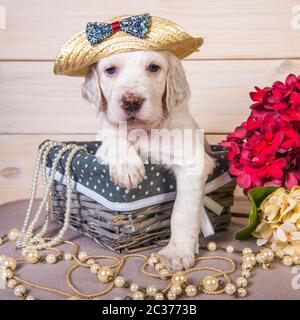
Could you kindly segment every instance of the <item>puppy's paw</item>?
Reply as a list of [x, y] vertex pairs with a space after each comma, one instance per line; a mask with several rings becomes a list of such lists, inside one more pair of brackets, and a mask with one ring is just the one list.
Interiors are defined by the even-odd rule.
[[123, 188], [129, 189], [136, 188], [138, 184], [142, 182], [146, 174], [144, 165], [141, 158], [133, 146], [125, 150], [122, 150], [122, 152], [114, 150], [113, 148], [109, 148], [109, 145], [105, 144], [98, 149], [96, 156], [101, 162], [107, 164], [109, 168], [111, 180], [116, 184]]
[[174, 271], [191, 268], [194, 264], [195, 260], [194, 250], [195, 252], [195, 246], [184, 242], [184, 241], [179, 242], [181, 243], [177, 243], [174, 241], [170, 241], [169, 244], [160, 251], [159, 254], [168, 261]]
[[99, 163], [103, 164], [108, 165], [110, 160], [111, 155], [111, 151], [109, 149], [109, 143], [108, 145], [107, 141], [103, 141], [101, 147], [99, 147], [95, 155]]
[[134, 160], [136, 161], [132, 162], [130, 160], [126, 163], [115, 164], [109, 165], [110, 171], [110, 175], [112, 180], [116, 184], [123, 188], [130, 189], [135, 188], [139, 185], [138, 184], [142, 182], [146, 174], [145, 171], [144, 165], [139, 156], [138, 158], [140, 159], [136, 159]]

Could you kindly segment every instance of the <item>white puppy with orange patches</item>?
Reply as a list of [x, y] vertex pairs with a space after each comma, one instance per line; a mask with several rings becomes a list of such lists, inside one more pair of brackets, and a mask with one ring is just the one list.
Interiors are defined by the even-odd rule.
[[[204, 212], [202, 199], [204, 186], [207, 178], [214, 168], [214, 160], [205, 152], [202, 139], [197, 139], [197, 134], [192, 135], [190, 143], [194, 152], [186, 152], [183, 144], [172, 143], [168, 146], [160, 144], [150, 143], [158, 133], [163, 139], [172, 129], [184, 133], [185, 128], [196, 132], [198, 128], [188, 109], [188, 102], [190, 95], [189, 87], [180, 60], [170, 53], [162, 51], [135, 51], [115, 54], [105, 58], [93, 65], [86, 79], [82, 89], [83, 96], [101, 113], [100, 134], [102, 144], [97, 153], [98, 159], [109, 166], [111, 178], [118, 185], [125, 188], [136, 188], [146, 175], [142, 156], [151, 154], [152, 159], [166, 166], [176, 174], [177, 192], [171, 220], [171, 238], [169, 244], [159, 252], [168, 259], [174, 269], [190, 268], [194, 262], [194, 256], [198, 251], [198, 241], [200, 229], [209, 236], [213, 231]], [[125, 122], [127, 126], [126, 134], [120, 134], [120, 125]], [[180, 153], [182, 161], [175, 161]]]

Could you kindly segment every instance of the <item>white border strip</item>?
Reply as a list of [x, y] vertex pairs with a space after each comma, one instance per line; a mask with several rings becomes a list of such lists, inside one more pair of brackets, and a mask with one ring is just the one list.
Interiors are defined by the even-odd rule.
[[211, 210], [212, 211], [219, 216], [222, 212], [224, 208], [224, 207], [219, 204], [219, 203], [205, 195], [203, 197], [203, 202], [204, 206]]
[[[112, 202], [108, 200], [96, 192], [91, 190], [87, 188], [83, 185], [73, 180], [71, 180], [73, 188], [77, 191], [89, 197], [104, 206], [111, 210], [118, 211], [130, 211], [144, 208], [150, 206], [174, 200], [176, 196], [176, 191], [172, 192], [153, 196], [148, 198], [142, 199], [129, 203]], [[56, 172], [54, 179], [58, 182], [66, 185], [66, 179], [60, 172]], [[47, 168], [46, 171], [47, 175], [49, 175], [50, 168]]]
[[[175, 200], [176, 195], [176, 191], [153, 196], [128, 203], [112, 202], [107, 199], [96, 192], [73, 180], [71, 180], [72, 185], [75, 190], [89, 197], [104, 206], [111, 210], [118, 211], [130, 211], [144, 208], [150, 206], [166, 202]], [[220, 215], [223, 209], [223, 207], [216, 202], [205, 195], [206, 194], [215, 190], [232, 180], [228, 172], [223, 173], [223, 174], [206, 184], [204, 188], [204, 197], [203, 198], [205, 206], [207, 207], [218, 215]], [[56, 171], [54, 179], [58, 182], [66, 185], [66, 178], [60, 172]], [[50, 169], [46, 167], [46, 174], [49, 176]]]
[[224, 185], [228, 183], [232, 180], [232, 178], [227, 171], [215, 178], [209, 182], [205, 184], [204, 189], [204, 194], [207, 194], [216, 190]]

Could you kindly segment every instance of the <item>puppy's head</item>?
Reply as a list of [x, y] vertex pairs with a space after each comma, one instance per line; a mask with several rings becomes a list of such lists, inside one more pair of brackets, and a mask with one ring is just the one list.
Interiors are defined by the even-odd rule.
[[190, 93], [188, 84], [180, 60], [170, 53], [163, 51], [136, 51], [120, 53], [110, 56], [101, 60], [92, 66], [90, 71], [86, 77], [82, 90], [82, 95], [99, 111], [106, 113], [108, 121], [116, 125], [122, 121], [127, 121], [128, 128], [153, 128], [159, 124], [168, 112], [172, 112], [180, 105], [186, 102]]

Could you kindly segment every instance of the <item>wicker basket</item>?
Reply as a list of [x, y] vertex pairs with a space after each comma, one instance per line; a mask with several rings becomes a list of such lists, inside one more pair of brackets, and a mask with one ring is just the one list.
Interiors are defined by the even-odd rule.
[[[73, 184], [71, 219], [70, 224], [73, 229], [93, 239], [101, 245], [114, 251], [121, 253], [136, 252], [165, 244], [170, 236], [170, 221], [176, 190], [176, 178], [162, 167], [145, 164], [148, 181], [144, 181], [139, 189], [128, 191], [117, 187], [119, 191], [107, 193], [107, 198], [101, 197], [102, 186], [110, 188], [108, 168], [95, 161], [95, 153], [100, 142], [78, 143], [83, 144], [88, 148], [88, 154], [79, 154], [72, 163]], [[235, 179], [227, 178], [226, 183], [205, 195], [211, 202], [216, 203], [221, 210], [216, 213], [206, 206], [206, 210], [215, 231], [223, 230], [229, 226], [231, 218], [230, 208], [233, 203], [233, 194], [236, 184]], [[52, 189], [52, 212], [58, 222], [63, 223], [66, 201], [66, 190], [64, 178], [64, 159], [62, 159]], [[227, 152], [220, 148], [213, 146], [213, 153], [219, 163], [213, 175], [208, 178], [208, 184], [227, 172]], [[147, 195], [143, 191], [151, 187], [155, 178], [156, 194]], [[48, 159], [48, 167], [50, 167], [57, 151], [53, 150]], [[91, 190], [96, 186], [98, 186], [98, 191]], [[93, 172], [92, 176], [85, 176]], [[114, 199], [107, 199], [109, 196]]]

